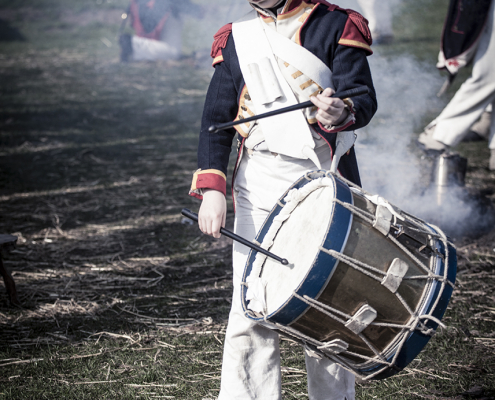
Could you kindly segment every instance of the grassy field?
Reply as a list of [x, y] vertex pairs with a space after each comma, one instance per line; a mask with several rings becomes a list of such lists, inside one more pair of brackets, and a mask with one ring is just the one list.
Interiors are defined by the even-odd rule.
[[[63, 1], [59, 0], [0, 0], [0, 232], [19, 236], [16, 250], [3, 254], [6, 267], [14, 274], [22, 307], [12, 307], [0, 285], [0, 399], [215, 399], [219, 390], [222, 348], [231, 295], [231, 244], [228, 239], [215, 240], [201, 235], [197, 227], [182, 218], [179, 211], [185, 207], [198, 211], [199, 203], [187, 195], [192, 174], [196, 167], [196, 145], [203, 103], [211, 71], [199, 64], [192, 51], [203, 52], [213, 32], [189, 20], [185, 46], [187, 57], [177, 62], [120, 64], [117, 40], [120, 16], [127, 4], [124, 0]], [[384, 381], [358, 384], [357, 399], [495, 399], [495, 231], [454, 238], [459, 253], [459, 276], [455, 294], [444, 319], [448, 329], [440, 330], [413, 363], [399, 375]], [[406, 0], [395, 21], [397, 39], [394, 45], [375, 50], [381, 56], [408, 55], [434, 67], [447, 0]], [[301, 346], [282, 339], [284, 399], [306, 399], [306, 376]], [[492, 205], [495, 201], [495, 174], [487, 171], [485, 142], [463, 144], [459, 150], [470, 158], [467, 186], [481, 191]], [[465, 71], [448, 94], [453, 93], [469, 71]], [[229, 207], [228, 226], [232, 226], [233, 212]], [[426, 122], [434, 111], [418, 117]]]

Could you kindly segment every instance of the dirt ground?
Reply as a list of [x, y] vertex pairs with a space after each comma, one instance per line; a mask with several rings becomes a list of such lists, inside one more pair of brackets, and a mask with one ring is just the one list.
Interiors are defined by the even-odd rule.
[[[199, 67], [192, 53], [179, 62], [119, 63], [116, 32], [125, 2], [92, 2], [90, 6], [70, 8], [48, 0], [45, 7], [10, 6], [0, 1], [0, 88], [0, 233], [18, 236], [16, 249], [3, 253], [4, 262], [16, 282], [20, 305], [12, 306], [1, 283], [0, 292], [0, 399], [31, 398], [71, 398], [179, 398], [183, 399], [212, 398], [218, 391], [221, 345], [231, 300], [231, 242], [226, 238], [216, 241], [201, 234], [196, 226], [179, 214], [183, 207], [198, 211], [198, 202], [187, 195], [196, 162], [196, 148], [203, 101], [212, 71]], [[459, 272], [456, 291], [444, 321], [449, 328], [437, 334], [422, 355], [402, 375], [386, 384], [365, 383], [358, 387], [358, 398], [494, 399], [495, 393], [495, 227], [488, 227], [452, 238], [457, 247]], [[147, 365], [155, 366], [162, 356], [164, 367], [153, 375], [141, 375], [137, 358], [114, 366], [110, 360], [88, 367], [88, 376], [64, 374], [53, 360], [70, 360], [112, 352], [113, 347], [126, 342], [125, 350], [151, 351]], [[458, 150], [470, 159], [465, 186], [482, 199], [488, 210], [495, 206], [495, 173], [488, 171], [486, 142], [463, 143]], [[293, 343], [284, 344], [288, 356], [284, 369], [285, 398], [306, 398], [302, 356], [292, 356]], [[196, 347], [199, 364], [184, 372], [190, 360], [180, 352], [164, 355], [167, 348]], [[407, 23], [395, 46], [383, 52], [404, 51], [412, 28]], [[107, 389], [82, 389], [80, 384], [107, 380]], [[127, 375], [134, 379], [125, 390], [120, 396], [111, 391], [126, 384]], [[426, 46], [435, 49], [436, 38], [426, 36]], [[230, 206], [227, 225], [232, 227], [233, 211]], [[56, 13], [59, 18], [49, 18], [48, 11]], [[418, 11], [410, 4], [411, 16]], [[49, 389], [44, 379], [54, 383]], [[70, 364], [66, 368], [83, 368]]]

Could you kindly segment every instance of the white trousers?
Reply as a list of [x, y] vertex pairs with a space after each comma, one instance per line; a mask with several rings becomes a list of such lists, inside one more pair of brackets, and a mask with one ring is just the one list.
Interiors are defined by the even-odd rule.
[[135, 61], [176, 60], [180, 58], [182, 51], [182, 36], [183, 22], [181, 18], [175, 18], [170, 16], [167, 20], [164, 26], [159, 40], [150, 39], [137, 36], [132, 36], [132, 45], [133, 51], [132, 60]]
[[362, 9], [365, 17], [369, 22], [369, 26], [373, 37], [377, 38], [381, 36], [393, 36], [392, 23], [392, 13], [389, 0], [358, 0], [359, 5]]
[[[495, 33], [494, 26], [495, 2], [493, 0], [489, 13], [487, 24], [480, 40], [479, 46], [475, 55], [472, 75], [464, 82], [455, 95], [439, 116], [429, 124], [429, 127], [436, 126], [432, 138], [449, 146], [455, 146], [460, 143], [471, 127], [480, 117], [484, 110], [490, 105], [495, 106]], [[492, 117], [491, 122], [489, 141], [489, 148], [495, 150], [495, 118]]]
[[[234, 241], [233, 250], [233, 281], [234, 287], [232, 305], [226, 334], [222, 368], [221, 388], [219, 400], [281, 400], [281, 382], [279, 336], [276, 332], [255, 323], [244, 316], [241, 304], [241, 282], [244, 269], [250, 249]], [[239, 167], [234, 185], [236, 203], [235, 232], [249, 240], [253, 240], [266, 217], [279, 198], [293, 183], [307, 172], [317, 168], [310, 160], [299, 160], [281, 156], [275, 156], [267, 151], [255, 151], [252, 155], [244, 154]], [[306, 367], [308, 375], [308, 392], [310, 400], [355, 400], [354, 375], [327, 359], [320, 360], [306, 356]], [[323, 169], [329, 169], [331, 164], [330, 149], [326, 146], [322, 146], [316, 150]]]

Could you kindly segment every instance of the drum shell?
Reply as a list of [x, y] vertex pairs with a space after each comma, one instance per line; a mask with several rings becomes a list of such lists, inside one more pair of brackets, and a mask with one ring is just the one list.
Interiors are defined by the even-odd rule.
[[[384, 290], [379, 282], [339, 261], [328, 254], [320, 252], [311, 269], [319, 269], [324, 265], [326, 279], [320, 287], [303, 282], [295, 291], [301, 296], [307, 295], [348, 315], [353, 315], [361, 306], [368, 304], [377, 310], [378, 316], [375, 322], [404, 325], [409, 322], [411, 316], [393, 293]], [[289, 327], [322, 343], [338, 339], [343, 340], [349, 344], [350, 351], [369, 357], [376, 356], [360, 337], [343, 327], [341, 323], [295, 297], [286, 302], [285, 306], [263, 319], [250, 314], [250, 318]], [[360, 219], [341, 209], [337, 216], [342, 220], [348, 219], [349, 230], [346, 235], [342, 253], [365, 263], [370, 263], [385, 273], [395, 258], [404, 259], [411, 268], [406, 276], [426, 274], [395, 243], [386, 240], [385, 236]], [[382, 372], [378, 375], [378, 379], [392, 375], [405, 366], [419, 353], [430, 337], [419, 333], [411, 333], [407, 339], [407, 344], [397, 356], [397, 360], [394, 368], [384, 368], [380, 365], [364, 362], [357, 357], [347, 356], [347, 361], [353, 364], [364, 375], [370, 374], [381, 368]], [[407, 235], [399, 236], [401, 244], [414, 250], [414, 256], [443, 275], [445, 268], [443, 262], [447, 249], [437, 240], [429, 240], [428, 246]], [[436, 299], [440, 290], [440, 285], [426, 281], [406, 281], [400, 287], [398, 292], [412, 310], [425, 309], [429, 312], [435, 302], [431, 302], [430, 307], [425, 303], [427, 295]], [[401, 329], [392, 327], [387, 328], [370, 326], [362, 332], [370, 340], [379, 352], [390, 353], [390, 357], [395, 355], [391, 349], [398, 344]], [[352, 191], [344, 184], [337, 179], [336, 184], [341, 192], [340, 197], [348, 197], [345, 201], [373, 214], [377, 207], [357, 191]], [[453, 290], [444, 287], [432, 315], [442, 318]], [[449, 246], [450, 256], [449, 279], [453, 282], [455, 278], [455, 249]], [[277, 205], [268, 217], [256, 240], [261, 241], [270, 224], [270, 218], [277, 214]], [[336, 237], [327, 237], [323, 244], [326, 249], [330, 242], [335, 246]], [[250, 255], [245, 273], [245, 279], [248, 274], [250, 260], [255, 256], [255, 252]], [[304, 180], [300, 180], [290, 188], [296, 188], [305, 184]], [[434, 329], [437, 324], [430, 320], [426, 325]], [[332, 220], [332, 225], [344, 223]], [[308, 281], [314, 281], [315, 277], [310, 277]], [[366, 288], [363, 292], [355, 288]], [[410, 224], [405, 220], [404, 225]], [[433, 235], [435, 230], [430, 228]]]

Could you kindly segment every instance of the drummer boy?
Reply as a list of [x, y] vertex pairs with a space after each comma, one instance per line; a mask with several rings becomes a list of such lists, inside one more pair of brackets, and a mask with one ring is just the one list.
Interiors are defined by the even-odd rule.
[[[367, 125], [376, 111], [377, 103], [367, 57], [372, 54], [370, 47], [372, 41], [366, 20], [356, 12], [342, 9], [323, 0], [248, 0], [254, 10], [234, 24], [228, 24], [217, 32], [212, 48], [214, 72], [206, 97], [198, 148], [198, 169], [194, 175], [190, 194], [202, 200], [199, 215], [199, 227], [205, 233], [218, 238], [226, 217], [226, 176], [233, 138], [238, 134], [239, 148], [232, 186], [235, 202], [235, 233], [249, 240], [253, 240], [269, 212], [288, 187], [308, 171], [330, 168], [337, 133], [361, 128]], [[240, 300], [241, 279], [249, 251], [247, 247], [235, 242], [233, 246], [233, 275], [234, 293], [225, 340], [219, 400], [248, 399], [281, 400], [281, 382], [279, 337], [277, 333], [253, 322], [244, 316]], [[318, 359], [306, 354], [309, 399], [314, 400], [355, 400], [354, 375], [327, 359]], [[263, 113], [267, 111], [302, 102], [312, 99], [315, 107], [260, 120], [213, 133], [208, 130], [210, 126]], [[340, 159], [339, 173], [348, 180], [361, 185], [354, 147]], [[369, 88], [369, 94], [345, 100], [329, 97], [336, 91], [352, 89], [364, 85]]]

